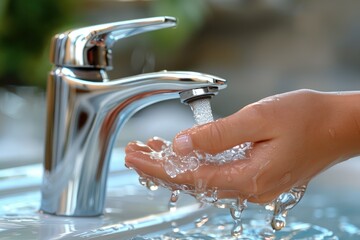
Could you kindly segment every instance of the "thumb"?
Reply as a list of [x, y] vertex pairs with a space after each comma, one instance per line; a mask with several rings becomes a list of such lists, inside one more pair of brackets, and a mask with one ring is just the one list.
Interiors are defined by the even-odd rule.
[[175, 152], [181, 155], [185, 155], [194, 150], [199, 150], [207, 153], [214, 154], [224, 151], [245, 142], [256, 142], [270, 138], [269, 133], [265, 128], [269, 125], [262, 115], [255, 109], [250, 104], [236, 113], [225, 118], [223, 118], [213, 122], [191, 128], [177, 134], [173, 142], [173, 148]]

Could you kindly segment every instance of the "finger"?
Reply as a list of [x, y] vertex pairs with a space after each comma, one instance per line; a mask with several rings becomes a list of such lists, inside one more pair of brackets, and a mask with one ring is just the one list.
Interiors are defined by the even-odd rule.
[[[164, 169], [165, 163], [159, 160], [155, 160], [151, 158], [151, 154], [152, 150], [147, 146], [139, 145], [135, 143], [133, 148], [139, 152], [127, 152], [126, 159], [126, 165], [135, 169], [142, 173], [164, 180], [178, 184], [189, 185], [193, 186], [198, 189], [217, 188], [221, 191], [236, 191], [242, 196], [252, 197], [254, 202], [260, 202], [267, 201], [271, 196], [264, 196], [259, 198], [263, 193], [270, 192], [279, 187], [285, 187], [291, 184], [291, 175], [287, 174], [293, 166], [285, 161], [278, 162], [279, 158], [273, 160], [268, 157], [275, 147], [267, 142], [253, 144], [253, 148], [249, 150], [251, 158], [239, 160], [224, 164], [214, 164], [202, 165], [195, 171], [187, 171], [181, 174], [178, 174], [176, 178], [171, 178]], [[153, 141], [152, 144], [157, 145], [161, 145], [162, 141]], [[274, 170], [274, 164], [276, 169]]]
[[147, 141], [147, 145], [155, 151], [158, 152], [162, 150], [164, 146], [165, 146], [169, 143], [167, 141], [162, 139], [158, 137], [154, 137], [152, 138]]
[[235, 190], [245, 195], [253, 194], [253, 188], [252, 177], [253, 173], [256, 168], [250, 161], [244, 160], [239, 160], [229, 164], [215, 165], [216, 164], [202, 165], [195, 171], [187, 171], [178, 175], [174, 178], [171, 178], [164, 169], [164, 163], [158, 160], [151, 159], [150, 154], [143, 152], [131, 152], [125, 156], [126, 165], [135, 169], [141, 173], [173, 183], [193, 186], [198, 189], [204, 189], [217, 188], [220, 190]]
[[126, 165], [136, 170], [141, 175], [145, 174], [161, 180], [165, 182], [188, 186], [192, 189], [196, 189], [199, 191], [206, 191], [206, 189], [218, 189], [218, 199], [231, 198], [236, 198], [240, 197], [255, 203], [269, 203], [286, 190], [290, 188], [290, 186], [284, 186], [276, 182], [270, 186], [276, 186], [269, 189], [263, 188], [268, 191], [264, 193], [258, 193], [258, 186], [254, 185], [253, 174], [258, 169], [256, 165], [250, 164], [250, 161], [238, 160], [231, 164], [215, 165], [206, 165], [200, 166], [198, 170], [193, 172], [189, 171], [178, 175], [174, 178], [171, 178], [164, 169], [163, 163], [159, 161], [151, 159], [150, 153], [144, 152], [133, 152], [126, 155]]
[[[160, 183], [165, 184], [167, 188], [171, 188], [175, 186], [186, 186], [188, 193], [195, 196], [196, 193], [205, 192], [211, 192], [207, 190], [215, 189], [214, 184], [217, 186], [222, 186], [215, 181], [211, 182], [204, 178], [204, 174], [208, 177], [211, 176], [213, 177], [209, 179], [218, 179], [216, 175], [217, 171], [209, 171], [209, 166], [203, 166], [200, 171], [192, 172], [186, 172], [182, 174], [177, 175], [175, 178], [171, 178], [165, 171], [161, 163], [158, 161], [151, 159], [150, 154], [143, 152], [134, 152], [126, 155], [126, 165], [136, 170], [140, 176], [150, 176], [155, 179], [160, 179]], [[218, 192], [217, 197], [219, 199], [237, 199], [241, 195], [244, 199], [248, 197], [248, 194], [240, 194], [239, 192], [231, 190], [225, 190], [221, 188]], [[178, 189], [182, 189], [181, 187]]]
[[125, 153], [128, 154], [132, 152], [136, 152], [138, 151], [145, 152], [149, 152], [153, 151], [150, 147], [139, 141], [134, 141], [134, 142], [127, 143], [129, 144], [125, 147]]
[[163, 164], [164, 163], [159, 160], [154, 159], [151, 157], [151, 153], [147, 152], [136, 151], [134, 152], [129, 152], [125, 157], [125, 162], [127, 166], [136, 170], [139, 174], [140, 175], [145, 175], [149, 176], [168, 182], [173, 182], [175, 183], [184, 184], [192, 181], [187, 181], [182, 178], [187, 177], [187, 175], [183, 175], [183, 176], [178, 175], [176, 178], [172, 178], [168, 175], [164, 169]]
[[248, 106], [242, 109], [236, 113], [225, 118], [203, 125], [192, 128], [178, 134], [173, 141], [174, 151], [182, 155], [185, 155], [195, 149], [197, 149], [211, 154], [218, 153], [245, 142], [255, 142], [267, 140], [273, 137], [274, 133], [270, 123], [272, 114], [269, 113], [271, 109], [266, 101], [262, 101]]

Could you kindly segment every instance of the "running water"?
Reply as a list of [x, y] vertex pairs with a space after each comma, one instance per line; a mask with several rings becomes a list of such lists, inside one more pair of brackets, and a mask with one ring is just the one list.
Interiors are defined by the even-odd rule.
[[[204, 178], [197, 179], [192, 188], [186, 185], [176, 184], [159, 180], [149, 176], [142, 175], [139, 179], [141, 184], [151, 190], [156, 190], [159, 186], [172, 190], [169, 202], [169, 210], [172, 211], [176, 210], [176, 203], [179, 197], [180, 191], [184, 192], [193, 196], [203, 204], [209, 204], [219, 208], [229, 208], [231, 216], [233, 220], [233, 226], [231, 232], [231, 237], [237, 237], [242, 236], [243, 228], [241, 217], [243, 211], [246, 207], [246, 199], [234, 198], [236, 199], [222, 199], [218, 198], [218, 189], [214, 188], [208, 188], [207, 183], [211, 180], [212, 176], [207, 176]], [[172, 179], [178, 175], [188, 171], [196, 171], [201, 165], [214, 164], [220, 165], [226, 163], [246, 159], [252, 146], [252, 143], [244, 143], [221, 153], [213, 155], [198, 151], [194, 151], [186, 156], [179, 156], [173, 151], [171, 142], [165, 140], [161, 152], [150, 152], [150, 158], [161, 163], [166, 172]], [[291, 191], [281, 194], [277, 199], [264, 207], [268, 210], [273, 211], [273, 216], [271, 221], [271, 225], [274, 230], [280, 230], [286, 226], [286, 216], [289, 210], [293, 208], [300, 200], [305, 192], [306, 186], [292, 188]], [[204, 99], [199, 99], [189, 103], [194, 115], [195, 120], [197, 125], [208, 123], [214, 121], [209, 98]]]
[[214, 121], [214, 120], [211, 107], [210, 100], [209, 98], [202, 98], [204, 99], [200, 99], [190, 102], [189, 104], [193, 113], [194, 118], [197, 125], [205, 124], [210, 122]]

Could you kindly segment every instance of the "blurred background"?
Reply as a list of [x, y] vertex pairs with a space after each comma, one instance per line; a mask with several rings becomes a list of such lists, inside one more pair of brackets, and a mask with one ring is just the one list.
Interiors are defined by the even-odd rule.
[[[42, 161], [45, 121], [45, 94], [47, 74], [52, 67], [48, 59], [50, 40], [54, 34], [73, 28], [109, 22], [165, 15], [178, 17], [178, 26], [174, 29], [168, 29], [136, 36], [122, 40], [114, 46], [114, 70], [108, 73], [112, 79], [147, 72], [165, 70], [182, 70], [197, 71], [217, 75], [228, 80], [229, 87], [212, 100], [214, 114], [218, 117], [229, 115], [247, 104], [277, 93], [305, 88], [327, 91], [350, 90], [360, 90], [360, 1], [352, 0], [335, 1], [329, 0], [296, 0], [292, 1], [280, 0], [160, 0], [136, 1], [106, 0], [34, 0], [30, 1], [14, 0], [0, 0], [0, 168]], [[167, 103], [160, 103], [143, 110], [128, 123], [118, 141], [119, 146], [136, 139], [143, 140], [154, 135], [158, 135], [170, 139], [177, 132], [194, 124], [189, 108], [174, 100]], [[145, 125], [144, 119], [150, 120]]]

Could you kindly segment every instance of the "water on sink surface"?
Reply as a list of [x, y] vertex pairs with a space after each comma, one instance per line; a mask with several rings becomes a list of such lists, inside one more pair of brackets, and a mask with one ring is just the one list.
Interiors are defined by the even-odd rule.
[[[317, 239], [332, 240], [339, 239], [333, 232], [325, 228], [307, 223], [297, 222], [292, 222], [281, 230], [283, 231], [275, 232], [268, 226], [268, 222], [259, 219], [255, 220], [255, 219], [249, 221], [248, 223], [244, 224], [244, 229], [241, 235], [235, 237], [231, 234], [231, 230], [233, 227], [233, 220], [228, 215], [218, 214], [216, 216], [208, 217], [206, 216], [191, 224], [179, 227], [174, 224], [173, 228], [159, 236], [137, 236], [131, 239], [142, 240], [196, 240], [194, 239], [211, 240], [221, 239], [225, 240], [244, 239], [259, 240], [264, 239], [268, 240], [279, 239]], [[202, 224], [197, 224], [202, 221]]]
[[[0, 189], [4, 194], [0, 195], [0, 239], [58, 239], [62, 238], [81, 239], [87, 238], [102, 239], [115, 235], [122, 239], [141, 233], [152, 227], [156, 227], [170, 221], [185, 219], [190, 216], [197, 213], [200, 205], [191, 198], [183, 198], [176, 213], [169, 213], [166, 204], [169, 191], [165, 190], [160, 190], [155, 193], [149, 191], [138, 184], [136, 174], [128, 170], [123, 170], [118, 173], [114, 173], [110, 174], [108, 185], [107, 196], [104, 215], [98, 217], [88, 218], [76, 218], [55, 216], [39, 213], [38, 211], [40, 203], [40, 193], [39, 188], [30, 188], [25, 192], [23, 188], [16, 192], [7, 193], [7, 189]], [[25, 180], [19, 177], [16, 179], [12, 179], [20, 182]]]
[[307, 197], [294, 209], [288, 220], [288, 224], [280, 231], [275, 232], [270, 228], [271, 214], [264, 212], [262, 207], [255, 205], [250, 205], [248, 210], [243, 213], [243, 233], [237, 237], [233, 237], [230, 233], [233, 226], [232, 219], [224, 210], [218, 209], [212, 209], [212, 211], [207, 211], [208, 215], [183, 225], [175, 224], [170, 228], [164, 231], [134, 237], [129, 239], [144, 240], [170, 240], [211, 239], [262, 239], [271, 240], [276, 239], [283, 240], [288, 239], [299, 240], [342, 239], [353, 240], [360, 239], [360, 222], [358, 205], [354, 200], [360, 198], [360, 193], [353, 193], [349, 194], [348, 190], [337, 191], [337, 193], [329, 193], [328, 189], [322, 191], [316, 186], [314, 187], [310, 186]]

